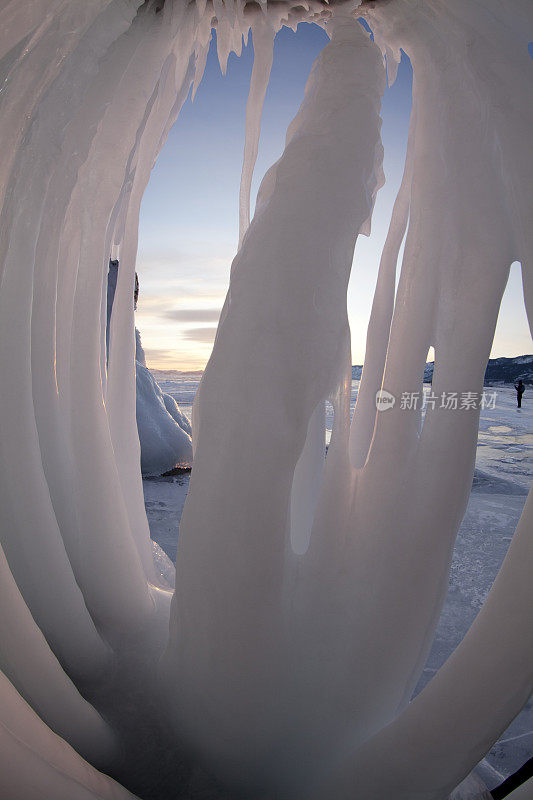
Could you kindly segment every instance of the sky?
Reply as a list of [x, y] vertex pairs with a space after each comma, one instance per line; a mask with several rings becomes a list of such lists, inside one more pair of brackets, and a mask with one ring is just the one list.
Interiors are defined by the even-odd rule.
[[[193, 102], [189, 96], [155, 165], [141, 207], [137, 269], [140, 282], [140, 295], [136, 318], [149, 366], [155, 369], [202, 370], [210, 355], [219, 314], [228, 286], [231, 263], [238, 245], [238, 200], [244, 138], [245, 110], [253, 59], [253, 45], [244, 48], [240, 58], [230, 54], [226, 76], [222, 76], [216, 53], [216, 37], [214, 33], [204, 75]], [[352, 364], [363, 363], [366, 333], [381, 251], [403, 169], [411, 103], [412, 72], [409, 60], [403, 55], [395, 84], [386, 91], [382, 106], [385, 184], [379, 193], [374, 211], [371, 237], [358, 236], [347, 302], [352, 338]], [[295, 32], [283, 27], [276, 37], [272, 73], [264, 105], [259, 153], [252, 186], [252, 212], [261, 177], [283, 151], [286, 129], [299, 108], [312, 63], [329, 39], [317, 25], [302, 23]], [[502, 303], [491, 357], [519, 355], [533, 350], [523, 302], [519, 265], [514, 263]]]

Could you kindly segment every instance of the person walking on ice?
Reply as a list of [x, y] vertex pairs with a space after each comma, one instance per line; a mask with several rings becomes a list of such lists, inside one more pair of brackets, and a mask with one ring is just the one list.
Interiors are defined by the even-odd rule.
[[522, 380], [521, 379], [518, 381], [518, 385], [514, 385], [514, 387], [517, 392], [517, 408], [519, 409], [521, 408], [522, 396], [525, 390], [525, 387]]

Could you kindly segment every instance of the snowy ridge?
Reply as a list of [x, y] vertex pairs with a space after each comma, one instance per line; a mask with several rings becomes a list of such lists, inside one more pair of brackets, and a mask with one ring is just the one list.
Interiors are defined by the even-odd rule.
[[[516, 383], [520, 378], [526, 384], [533, 384], [533, 355], [525, 355], [508, 358], [504, 357], [488, 360], [484, 378], [484, 385], [491, 386], [489, 385], [504, 383]], [[433, 375], [434, 362], [428, 362], [424, 370], [424, 382], [431, 383]]]

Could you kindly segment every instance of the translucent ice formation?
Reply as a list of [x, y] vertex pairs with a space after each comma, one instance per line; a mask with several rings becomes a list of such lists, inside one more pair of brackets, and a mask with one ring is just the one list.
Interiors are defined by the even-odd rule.
[[[213, 353], [197, 397], [194, 425], [196, 460], [182, 525], [169, 642], [162, 669], [175, 727], [204, 764], [240, 795], [298, 799], [443, 800], [462, 782], [527, 699], [532, 687], [532, 502], [529, 498], [508, 556], [480, 615], [455, 653], [413, 703], [409, 700], [427, 654], [443, 601], [454, 538], [466, 505], [473, 469], [478, 414], [437, 407], [425, 414], [399, 407], [376, 413], [374, 397], [380, 387], [397, 397], [420, 389], [428, 348], [435, 347], [434, 394], [479, 392], [510, 263], [522, 261], [527, 312], [533, 318], [531, 129], [532, 11], [530, 0], [403, 0], [301, 4], [212, 0], [9, 0], [0, 4], [0, 133], [6, 145], [0, 152], [0, 415], [1, 598], [8, 611], [1, 630], [1, 794], [11, 800], [44, 796], [67, 799], [130, 796], [82, 760], [104, 766], [116, 746], [107, 725], [77, 692], [74, 683], [110, 680], [110, 651], [162, 647], [171, 594], [158, 586], [143, 504], [136, 423], [135, 342], [132, 302], [140, 202], [152, 166], [191, 87], [201, 79], [213, 26], [222, 68], [251, 29], [258, 61], [251, 86], [240, 198], [241, 242]], [[379, 104], [387, 70], [391, 81], [402, 47], [414, 66], [414, 103], [405, 173], [380, 268], [359, 399], [353, 421], [349, 419], [349, 338], [345, 302], [355, 237], [366, 230], [381, 177]], [[284, 155], [265, 175], [249, 229], [249, 193], [274, 32], [303, 20], [325, 25], [332, 39], [313, 67], [302, 106], [289, 129]], [[109, 252], [121, 260], [107, 354], [105, 285]], [[335, 406], [335, 426], [326, 462], [323, 450], [323, 406], [329, 396]], [[399, 246], [408, 228], [398, 290], [394, 290]], [[178, 414], [168, 398], [156, 398], [168, 420]], [[455, 795], [483, 793], [473, 777]], [[364, 13], [375, 40], [354, 19]]]

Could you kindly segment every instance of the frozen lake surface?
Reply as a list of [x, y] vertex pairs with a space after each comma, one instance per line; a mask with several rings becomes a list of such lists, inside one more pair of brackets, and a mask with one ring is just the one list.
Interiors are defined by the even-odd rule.
[[[527, 387], [521, 410], [516, 409], [516, 393], [513, 386], [487, 386], [486, 393], [491, 405], [481, 411], [475, 473], [469, 504], [459, 532], [454, 552], [447, 599], [437, 630], [434, 643], [417, 690], [425, 685], [462, 639], [480, 609], [504, 558], [532, 482], [533, 422], [533, 389]], [[189, 485], [189, 472], [143, 480], [146, 509], [152, 537], [174, 562], [176, 558], [179, 522]], [[533, 701], [531, 700], [489, 753], [488, 762], [500, 775], [508, 776], [533, 755]], [[183, 412], [190, 416], [192, 403], [200, 380], [199, 376], [164, 378], [158, 374], [157, 379], [163, 391], [173, 396]], [[500, 778], [487, 767], [484, 777], [490, 789], [499, 783]], [[352, 410], [356, 400], [358, 381], [352, 381]], [[331, 431], [333, 413], [329, 406], [327, 417], [328, 435]], [[495, 702], [493, 698], [487, 697], [487, 703]]]

